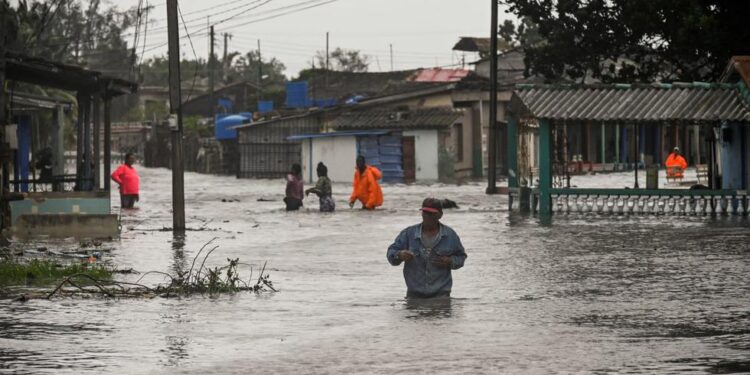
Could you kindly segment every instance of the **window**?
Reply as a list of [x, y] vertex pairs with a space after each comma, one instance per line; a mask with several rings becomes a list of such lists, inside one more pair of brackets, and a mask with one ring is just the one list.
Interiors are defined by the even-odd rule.
[[455, 154], [457, 162], [463, 162], [464, 150], [463, 123], [457, 123], [453, 125], [453, 135], [455, 142]]

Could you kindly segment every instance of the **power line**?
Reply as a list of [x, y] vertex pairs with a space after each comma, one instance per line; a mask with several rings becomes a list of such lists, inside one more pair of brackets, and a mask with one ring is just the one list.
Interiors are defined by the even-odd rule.
[[[179, 5], [177, 9], [183, 24], [184, 29], [190, 43], [191, 49], [195, 59], [197, 63], [198, 58], [193, 45], [191, 37], [186, 25], [182, 14]], [[194, 89], [197, 76], [198, 76], [198, 65], [196, 62], [195, 66], [194, 74], [190, 90], [187, 97], [186, 101], [189, 101]]]
[[[253, 0], [252, 2], [221, 11], [214, 13], [207, 14], [200, 17], [182, 21], [183, 24], [191, 24], [199, 22], [202, 22], [205, 18], [207, 16], [211, 17], [214, 16], [227, 13], [235, 10], [243, 8], [262, 1], [263, 0]], [[154, 32], [162, 33], [166, 33], [167, 26], [162, 26], [154, 29]], [[120, 35], [122, 37], [131, 35], [134, 33], [125, 33]], [[215, 9], [213, 8], [207, 8], [210, 9]]]

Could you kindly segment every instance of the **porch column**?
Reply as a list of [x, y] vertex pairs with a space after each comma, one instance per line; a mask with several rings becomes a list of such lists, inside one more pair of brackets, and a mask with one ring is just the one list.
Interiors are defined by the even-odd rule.
[[[0, 184], [0, 188], [4, 190], [9, 190], [9, 186], [8, 182], [10, 162], [6, 156], [10, 154], [10, 150], [4, 146], [7, 141], [6, 126], [7, 122], [6, 104], [7, 100], [4, 88], [5, 86], [5, 51], [4, 46], [0, 43], [0, 165], [2, 168], [2, 183]], [[2, 222], [0, 227], [8, 227], [7, 223]]]
[[93, 190], [100, 190], [100, 164], [100, 126], [101, 128], [100, 119], [100, 106], [101, 100], [99, 94], [95, 94], [93, 101], [93, 166], [94, 164], [93, 173]]
[[83, 92], [77, 92], [77, 104], [78, 102], [77, 111], [76, 148], [76, 162], [75, 166], [76, 176], [76, 189], [81, 191], [83, 174], [84, 146], [84, 132], [85, 116], [87, 105], [87, 99]]
[[515, 113], [509, 111], [507, 118], [507, 142], [506, 146], [508, 170], [508, 188], [515, 188], [519, 186], [518, 181], [518, 165], [517, 156], [518, 134], [518, 120]]
[[606, 124], [602, 123], [601, 128], [601, 155], [602, 171], [604, 171], [604, 165], [606, 162], [606, 130], [605, 125]]
[[540, 206], [539, 211], [541, 215], [547, 215], [551, 214], [552, 208], [551, 195], [550, 191], [552, 186], [551, 149], [552, 145], [551, 138], [551, 127], [548, 119], [539, 119], [539, 178], [540, 200]]
[[[65, 176], [65, 166], [66, 162], [64, 148], [64, 113], [62, 104], [57, 104], [53, 113], [52, 151], [53, 157], [53, 170], [52, 172], [54, 176]], [[64, 183], [55, 183], [53, 186], [53, 191], [64, 191]]]
[[103, 177], [104, 183], [104, 190], [110, 191], [110, 187], [111, 181], [110, 182], [111, 166], [111, 99], [105, 93], [104, 104], [104, 145], [103, 143], [104, 153], [103, 159], [104, 169]]
[[619, 166], [620, 160], [620, 124], [618, 123], [615, 128], [615, 164]]
[[84, 142], [83, 147], [84, 149], [83, 154], [84, 164], [83, 168], [85, 181], [83, 182], [84, 190], [88, 191], [93, 188], [92, 173], [93, 172], [91, 164], [93, 160], [92, 149], [92, 98], [90, 93], [87, 93], [86, 105], [84, 115]]

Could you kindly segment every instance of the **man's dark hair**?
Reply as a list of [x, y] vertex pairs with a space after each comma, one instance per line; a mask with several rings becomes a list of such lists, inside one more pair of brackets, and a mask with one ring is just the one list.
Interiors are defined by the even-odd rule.
[[327, 178], [327, 172], [328, 170], [324, 163], [320, 162], [317, 165], [317, 172], [319, 176], [326, 176]]
[[359, 155], [356, 160], [359, 161], [361, 160], [364, 164], [365, 162], [366, 161], [364, 156], [363, 155]]
[[125, 156], [126, 161], [129, 157], [134, 156], [134, 154], [132, 153], [126, 153]]
[[300, 164], [296, 163], [294, 163], [291, 168], [292, 172], [296, 175], [298, 176], [301, 175], [301, 171], [302, 172]]

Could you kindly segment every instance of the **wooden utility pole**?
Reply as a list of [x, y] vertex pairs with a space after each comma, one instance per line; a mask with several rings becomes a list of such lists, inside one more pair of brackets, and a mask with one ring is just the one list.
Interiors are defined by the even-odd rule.
[[216, 105], [214, 97], [215, 80], [214, 76], [215, 70], [214, 47], [215, 41], [214, 27], [213, 24], [210, 28], [210, 40], [208, 66], [209, 96], [211, 116], [213, 122], [215, 118], [215, 107]]
[[490, 57], [490, 71], [489, 118], [488, 149], [488, 172], [487, 170], [488, 185], [486, 191], [487, 194], [493, 194], [497, 193], [496, 180], [497, 132], [497, 61], [498, 11], [497, 0], [490, 0], [491, 4], [491, 34]]
[[262, 84], [262, 69], [263, 71], [262, 64], [263, 64], [262, 60], [261, 47], [261, 42], [259, 38], [257, 42], [258, 44], [258, 77], [257, 81], [258, 91], [258, 99], [262, 101], [262, 91], [263, 93]]
[[393, 57], [393, 51], [392, 44], [389, 44], [390, 54], [390, 70], [392, 71], [394, 70]]
[[224, 49], [222, 63], [222, 81], [226, 82], [226, 72], [229, 68], [229, 64], [227, 60], [228, 58], [228, 39], [232, 39], [232, 34], [228, 33], [223, 33], [224, 41]]
[[180, 62], [179, 43], [178, 0], [167, 0], [168, 47], [169, 67], [170, 103], [170, 126], [176, 119], [176, 123], [172, 130], [172, 174], [173, 232], [184, 232], [185, 228], [184, 179], [184, 171], [183, 148], [182, 144], [183, 130], [181, 102]]
[[325, 79], [326, 87], [327, 89], [329, 83], [328, 79], [329, 63], [329, 32], [326, 32], [326, 49], [325, 70]]

